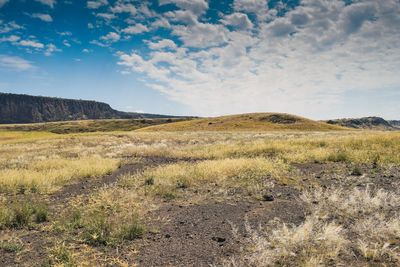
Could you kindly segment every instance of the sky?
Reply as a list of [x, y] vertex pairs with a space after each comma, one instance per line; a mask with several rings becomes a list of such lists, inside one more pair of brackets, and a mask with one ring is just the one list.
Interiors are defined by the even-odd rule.
[[400, 0], [181, 0], [0, 0], [0, 92], [16, 93], [102, 101], [110, 104], [113, 108], [124, 111], [179, 115], [213, 116], [254, 112], [285, 112], [316, 119], [371, 116], [379, 116], [389, 119], [400, 119]]

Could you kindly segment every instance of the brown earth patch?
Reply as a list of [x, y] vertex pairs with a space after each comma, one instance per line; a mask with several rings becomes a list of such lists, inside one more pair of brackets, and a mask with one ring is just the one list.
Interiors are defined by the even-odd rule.
[[[257, 201], [211, 202], [186, 206], [175, 204], [167, 204], [151, 214], [153, 220], [152, 225], [156, 230], [146, 235], [139, 253], [138, 266], [208, 266], [219, 263], [223, 260], [238, 254], [246, 244], [243, 243], [244, 237], [248, 234], [245, 228], [246, 220], [252, 228], [265, 224], [274, 218], [278, 218], [287, 223], [299, 224], [304, 220], [305, 210], [299, 201], [291, 200], [282, 200], [278, 198], [271, 202]], [[233, 229], [237, 229], [236, 238]]]

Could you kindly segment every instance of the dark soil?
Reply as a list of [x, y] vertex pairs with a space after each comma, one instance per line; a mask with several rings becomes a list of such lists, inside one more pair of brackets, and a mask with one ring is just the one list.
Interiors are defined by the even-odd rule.
[[386, 167], [376, 166], [373, 164], [359, 164], [361, 165], [346, 163], [306, 163], [302, 164], [293, 164], [300, 171], [300, 176], [313, 181], [325, 188], [331, 187], [358, 188], [362, 189], [368, 187], [372, 190], [381, 189], [391, 192], [398, 190], [400, 183], [400, 167]]
[[[304, 219], [305, 211], [299, 201], [276, 200], [271, 202], [258, 202], [238, 201], [229, 203], [225, 202], [214, 202], [185, 206], [174, 204], [169, 204], [154, 212], [151, 216], [159, 219], [152, 224], [161, 228], [154, 233], [150, 233], [145, 237], [143, 246], [139, 254], [138, 266], [208, 266], [219, 263], [223, 260], [238, 254], [245, 244], [241, 242], [247, 234], [245, 227], [246, 219], [253, 228], [262, 225], [273, 219], [278, 218], [288, 223], [300, 224]], [[234, 236], [232, 228], [237, 228], [238, 236]]]

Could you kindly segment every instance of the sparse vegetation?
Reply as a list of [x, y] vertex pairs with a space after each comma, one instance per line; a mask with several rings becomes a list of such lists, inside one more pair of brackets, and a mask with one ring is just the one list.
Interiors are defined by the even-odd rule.
[[[11, 234], [16, 238], [0, 238], [0, 250], [9, 255], [18, 254], [18, 259], [28, 260], [35, 264], [74, 266], [80, 264], [88, 266], [114, 264], [122, 266], [136, 264], [144, 246], [167, 240], [174, 245], [151, 252], [152, 257], [166, 256], [166, 250], [184, 246], [188, 248], [197, 242], [205, 245], [200, 248], [225, 258], [225, 248], [233, 248], [234, 255], [230, 260], [231, 265], [276, 266], [321, 266], [354, 263], [394, 266], [399, 263], [399, 254], [398, 175], [400, 171], [400, 133], [394, 132], [333, 131], [311, 132], [292, 131], [265, 132], [153, 132], [149, 131], [67, 134], [54, 134], [46, 132], [0, 132], [0, 229], [2, 237]], [[229, 222], [224, 218], [232, 212], [240, 225], [234, 230], [239, 242], [233, 242], [231, 237], [215, 231], [221, 231]], [[263, 123], [273, 123], [277, 120], [283, 125], [296, 125], [301, 118], [283, 117], [262, 118]], [[243, 235], [245, 216], [249, 216], [247, 231]], [[214, 210], [214, 203], [221, 203], [225, 208]], [[39, 241], [47, 246], [42, 249], [34, 246]], [[243, 254], [239, 253], [238, 244], [243, 246]]]
[[50, 262], [48, 263], [52, 264], [50, 265], [59, 264], [65, 267], [72, 267], [77, 266], [73, 257], [73, 256], [69, 250], [64, 243], [60, 243], [62, 244], [58, 244], [54, 247], [49, 250]]
[[12, 239], [10, 240], [0, 241], [0, 251], [2, 251], [6, 253], [17, 253], [21, 251], [22, 251], [23, 247], [22, 241], [18, 239]]
[[3, 202], [0, 208], [0, 229], [9, 228], [15, 228], [19, 229], [28, 226], [34, 222], [39, 224], [44, 222], [48, 220], [48, 214], [47, 207], [43, 205], [33, 204], [29, 202], [22, 201], [15, 203], [6, 206]]
[[400, 217], [396, 215], [392, 216], [397, 210], [400, 199], [396, 193], [390, 193], [380, 190], [373, 192], [367, 188], [362, 190], [356, 189], [348, 191], [341, 189], [318, 190], [304, 193], [302, 199], [311, 210], [304, 223], [297, 225], [288, 225], [278, 220], [266, 226], [264, 231], [254, 230], [248, 227], [250, 235], [250, 244], [249, 253], [240, 258], [230, 261], [225, 265], [246, 266], [287, 266], [291, 265], [302, 266], [325, 266], [335, 263], [335, 265], [348, 264], [352, 261], [366, 264], [371, 261], [377, 265], [385, 263], [394, 266], [400, 262], [400, 242], [397, 237], [400, 230]]

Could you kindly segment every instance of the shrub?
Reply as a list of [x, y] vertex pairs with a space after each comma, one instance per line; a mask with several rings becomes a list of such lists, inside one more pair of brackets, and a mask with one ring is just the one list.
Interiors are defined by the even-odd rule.
[[61, 244], [51, 249], [49, 252], [52, 262], [56, 263], [57, 264], [61, 264], [65, 267], [71, 267], [76, 266], [76, 264], [74, 260], [72, 255], [64, 244]]
[[85, 230], [84, 234], [86, 242], [91, 245], [97, 246], [100, 245], [104, 245], [104, 246], [112, 244], [112, 226], [110, 222], [106, 216], [101, 214], [95, 214], [85, 226], [84, 225]]
[[75, 229], [79, 228], [83, 226], [82, 221], [82, 215], [80, 210], [76, 209], [72, 211], [69, 220], [69, 226], [74, 229]]
[[40, 204], [36, 205], [33, 205], [29, 203], [23, 202], [25, 203], [18, 203], [14, 204], [9, 207], [4, 207], [0, 208], [0, 228], [15, 228], [19, 229], [29, 225], [32, 222], [38, 223], [42, 223], [48, 220], [48, 211], [46, 206]]
[[30, 221], [31, 217], [34, 212], [33, 208], [28, 204], [21, 204], [23, 205], [18, 205], [13, 208], [12, 213], [13, 213], [10, 221], [9, 222], [9, 226], [15, 228], [21, 228], [28, 225]]
[[348, 154], [344, 151], [339, 151], [334, 153], [333, 153], [328, 156], [328, 161], [337, 162], [345, 162], [349, 160]]
[[35, 220], [36, 223], [42, 223], [48, 221], [48, 210], [46, 206], [41, 205], [34, 208]]
[[146, 178], [144, 182], [145, 185], [148, 186], [154, 185], [154, 177], [152, 176], [150, 176]]
[[122, 228], [121, 233], [121, 237], [126, 240], [132, 240], [140, 238], [144, 235], [145, 229], [144, 224], [143, 226], [139, 220], [138, 220], [136, 216], [134, 216], [131, 222], [126, 226]]
[[16, 253], [22, 250], [23, 249], [23, 245], [21, 241], [16, 241], [12, 240], [10, 241], [0, 241], [0, 250], [2, 250], [7, 253]]
[[355, 166], [352, 171], [351, 174], [351, 175], [356, 176], [361, 176], [363, 174], [361, 170], [358, 166]]

